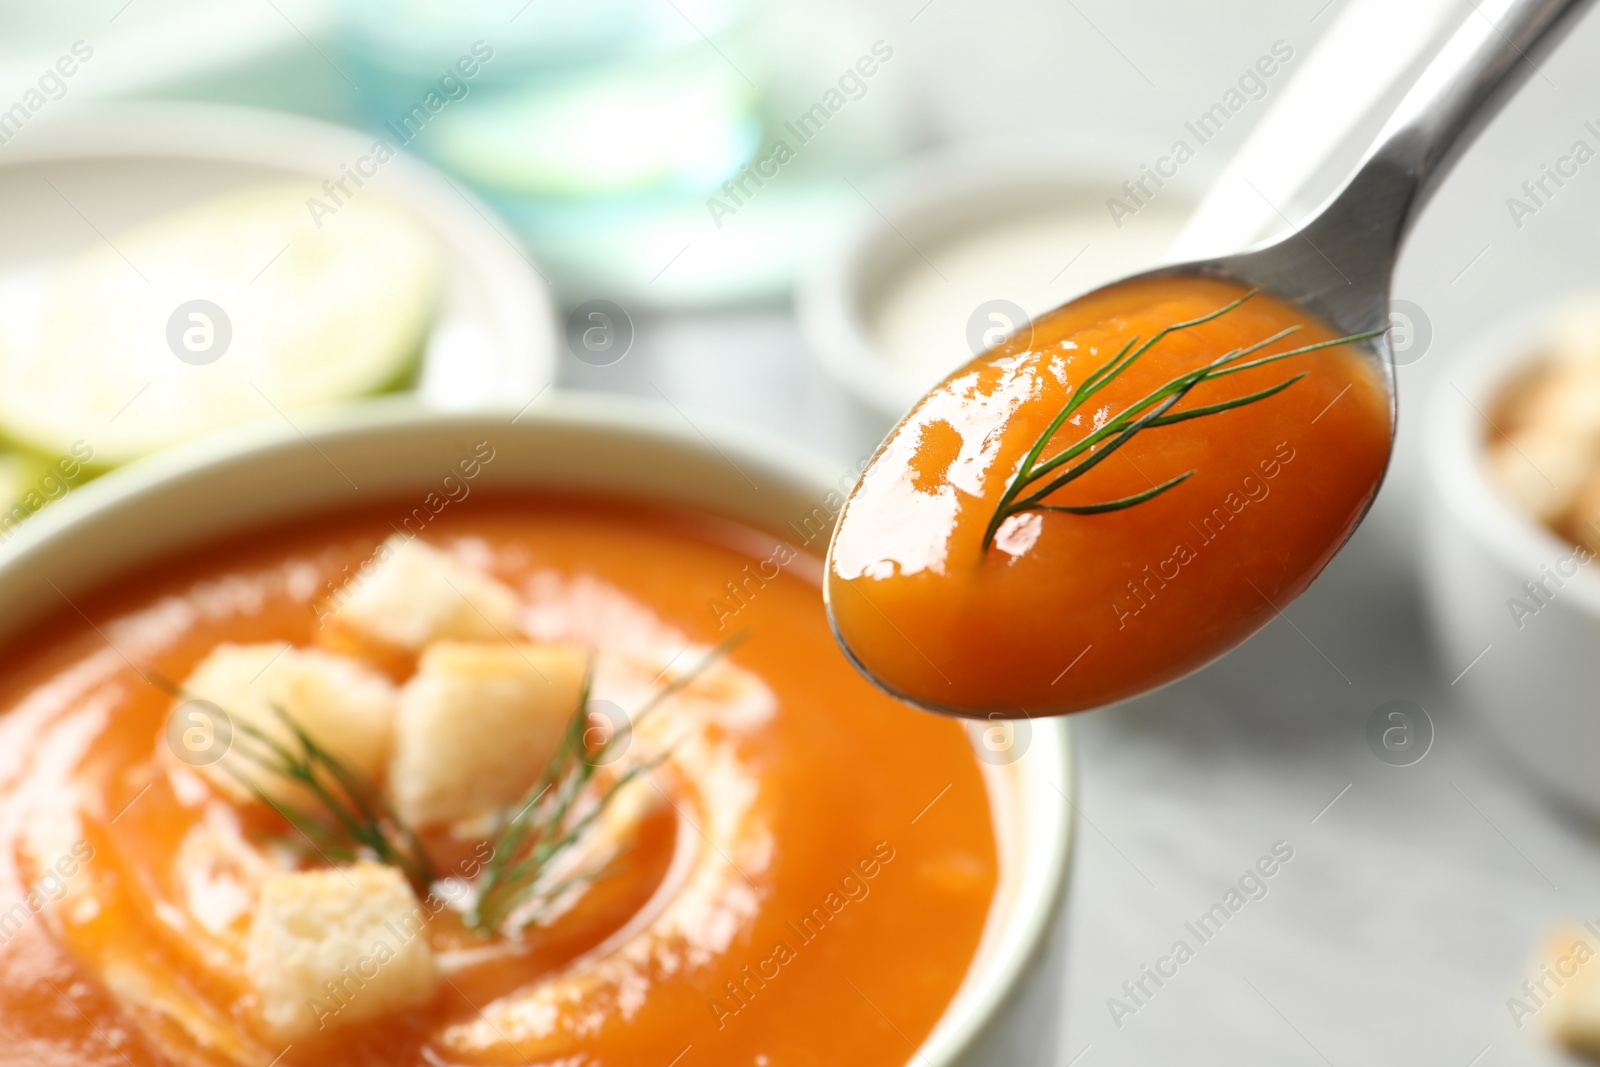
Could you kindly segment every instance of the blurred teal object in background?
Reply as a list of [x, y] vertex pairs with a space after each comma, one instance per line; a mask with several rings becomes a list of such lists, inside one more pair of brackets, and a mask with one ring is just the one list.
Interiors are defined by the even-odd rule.
[[[360, 121], [395, 147], [415, 152], [468, 183], [516, 227], [562, 296], [570, 302], [603, 295], [656, 305], [711, 304], [780, 298], [790, 288], [796, 268], [837, 225], [865, 207], [839, 176], [864, 176], [914, 143], [897, 93], [875, 78], [873, 107], [850, 107], [835, 87], [842, 75], [853, 78], [850, 101], [868, 93], [869, 82], [850, 72], [874, 39], [863, 27], [787, 13], [754, 0], [548, 0], [517, 6], [501, 0], [336, 0], [330, 21], [338, 63], [359, 90], [350, 95]], [[803, 147], [790, 123], [832, 93], [827, 136]], [[771, 155], [784, 143], [781, 178]], [[853, 112], [845, 122], [830, 117], [842, 109]], [[765, 182], [747, 176], [764, 165]]]
[[431, 152], [440, 163], [485, 187], [524, 195], [582, 199], [706, 196], [750, 160], [760, 137], [760, 125], [752, 110], [754, 92], [730, 69], [704, 66], [679, 53], [632, 63], [611, 64], [558, 81], [530, 84], [482, 101], [475, 109], [443, 114]]
[[[422, 0], [346, 0], [335, 7], [336, 32], [357, 85], [360, 114], [370, 126], [394, 138], [416, 137], [413, 149], [487, 190], [539, 198], [668, 200], [707, 195], [750, 159], [760, 139], [756, 88], [733, 63], [750, 66], [742, 40], [749, 24], [747, 0], [683, 0], [675, 5], [651, 0], [537, 0], [507, 18], [507, 4], [486, 0], [447, 4]], [[728, 62], [705, 62], [708, 39]]]
[[[363, 122], [392, 144], [406, 147], [471, 183], [514, 221], [543, 261], [548, 244], [562, 245], [555, 257], [585, 260], [616, 253], [603, 238], [575, 246], [565, 239], [577, 219], [592, 238], [703, 201], [753, 160], [762, 140], [758, 65], [750, 49], [752, 5], [744, 0], [537, 0], [508, 17], [506, 3], [483, 0], [447, 4], [418, 0], [345, 0], [334, 7], [335, 40], [360, 91], [354, 96]], [[608, 274], [580, 261], [580, 275]]]

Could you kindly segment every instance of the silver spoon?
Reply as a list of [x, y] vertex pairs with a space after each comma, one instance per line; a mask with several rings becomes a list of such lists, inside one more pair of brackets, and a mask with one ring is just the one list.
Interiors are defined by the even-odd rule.
[[[1388, 335], [1390, 284], [1399, 249], [1413, 220], [1468, 143], [1534, 68], [1534, 62], [1572, 26], [1591, 0], [1475, 0], [1476, 8], [1417, 79], [1351, 178], [1302, 228], [1247, 252], [1169, 266], [1111, 284], [1112, 289], [1136, 280], [1172, 277], [1213, 277], [1264, 291], [1321, 319], [1342, 335], [1371, 335], [1358, 343], [1387, 388], [1392, 426], [1397, 402], [1394, 366]], [[841, 634], [830, 597], [828, 615], [842, 649], [861, 671], [890, 694], [928, 708], [960, 715], [984, 714], [981, 708], [934, 703], [897, 690], [866, 667]], [[837, 535], [830, 549], [830, 568], [840, 541]]]
[[[1388, 328], [1390, 282], [1400, 247], [1414, 219], [1468, 145], [1533, 70], [1535, 59], [1549, 50], [1570, 29], [1591, 0], [1488, 0], [1479, 4], [1412, 86], [1351, 178], [1299, 230], [1246, 252], [1162, 268], [1138, 277], [1203, 275], [1223, 278], [1259, 288], [1319, 316], [1342, 333], [1357, 334]], [[1385, 333], [1360, 345], [1379, 365], [1394, 406], [1396, 390], [1389, 339]]]

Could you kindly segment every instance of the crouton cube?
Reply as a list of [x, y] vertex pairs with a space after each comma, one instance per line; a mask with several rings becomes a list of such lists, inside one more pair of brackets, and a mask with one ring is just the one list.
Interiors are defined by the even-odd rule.
[[1577, 544], [1587, 547], [1591, 552], [1600, 552], [1600, 473], [1590, 478], [1556, 527]]
[[1600, 941], [1578, 927], [1561, 931], [1547, 943], [1545, 957], [1547, 970], [1559, 975], [1558, 984], [1546, 1005], [1541, 1009], [1534, 997], [1524, 1001], [1523, 1006], [1531, 1013], [1535, 1010], [1548, 1011], [1548, 1022], [1553, 1035], [1569, 1049], [1593, 1055], [1600, 1052], [1600, 958]]
[[276, 1039], [289, 1040], [424, 1004], [434, 996], [438, 975], [426, 934], [427, 910], [417, 901], [403, 875], [396, 868], [365, 863], [352, 866], [273, 875], [263, 883], [246, 940], [246, 974], [257, 996], [261, 1020]]
[[1486, 440], [1487, 464], [1492, 480], [1524, 511], [1543, 522], [1559, 526], [1580, 525], [1591, 518], [1568, 515], [1569, 509], [1594, 510], [1582, 498], [1582, 489], [1595, 478], [1600, 458], [1600, 336], [1594, 332], [1600, 324], [1593, 306], [1565, 325], [1552, 357], [1505, 385], [1494, 405], [1493, 432]]
[[420, 658], [417, 674], [400, 690], [393, 760], [389, 772], [390, 791], [399, 816], [415, 827], [473, 818], [515, 804], [539, 777], [555, 751], [580, 699], [587, 666], [586, 653], [576, 645], [440, 642], [428, 647]]
[[1524, 512], [1541, 521], [1550, 522], [1562, 515], [1573, 503], [1595, 466], [1594, 444], [1590, 440], [1535, 428], [1500, 443], [1491, 443], [1486, 460], [1491, 477], [1505, 495]]
[[[276, 775], [265, 774], [244, 754], [254, 747], [242, 728], [247, 726], [293, 749], [292, 734], [273, 707], [281, 709], [305, 734], [343, 764], [376, 782], [385, 770], [390, 753], [397, 694], [392, 682], [358, 660], [324, 650], [295, 648], [279, 643], [240, 645], [227, 643], [216, 646], [183, 683], [187, 693], [218, 706], [231, 719], [233, 738], [225, 753], [216, 759], [200, 745], [191, 752], [178, 743], [172, 746], [173, 755], [194, 767], [228, 797], [242, 803], [254, 796], [236, 777], [242, 773], [273, 798], [288, 801], [300, 798], [298, 787]], [[216, 724], [197, 722], [199, 741], [225, 736], [215, 732]], [[180, 703], [174, 714], [188, 717], [196, 712]]]
[[519, 632], [519, 602], [515, 593], [501, 582], [416, 539], [393, 536], [378, 548], [372, 568], [363, 570], [346, 585], [330, 618], [335, 626], [375, 644], [417, 653], [436, 640], [505, 641]]

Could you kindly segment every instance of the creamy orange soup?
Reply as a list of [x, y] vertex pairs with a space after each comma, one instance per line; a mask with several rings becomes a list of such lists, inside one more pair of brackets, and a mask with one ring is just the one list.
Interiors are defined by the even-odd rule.
[[[928, 707], [975, 716], [1014, 717], [1059, 714], [1105, 706], [1174, 680], [1219, 656], [1270, 621], [1320, 573], [1363, 517], [1385, 470], [1393, 431], [1389, 396], [1370, 360], [1351, 344], [1287, 354], [1340, 337], [1329, 326], [1281, 301], [1221, 280], [1190, 277], [1135, 280], [1108, 287], [1058, 309], [948, 376], [891, 432], [846, 504], [830, 553], [829, 606], [841, 639], [867, 672], [895, 692]], [[1044, 494], [1039, 506], [991, 523], [1027, 456], [1078, 389], [1137, 342], [1159, 340], [1046, 439], [1039, 462], [1083, 446], [1084, 475]], [[1092, 436], [1164, 385], [1236, 352], [1238, 371], [1200, 382], [1170, 413], [1171, 421], [1135, 433], [1122, 444]], [[1193, 412], [1276, 389], [1256, 402], [1197, 418]], [[1153, 493], [1143, 502], [1099, 513], [1080, 510]], [[1236, 309], [1177, 332], [1163, 330], [1214, 314], [1243, 297]]]
[[[664, 704], [653, 721], [662, 732], [682, 728], [633, 813], [624, 860], [546, 921], [490, 938], [467, 929], [445, 892], [421, 929], [441, 975], [436, 994], [420, 1006], [348, 1023], [331, 992], [321, 1000], [316, 1031], [287, 1041], [264, 1025], [245, 963], [245, 940], [262, 880], [275, 872], [319, 867], [274, 841], [291, 831], [273, 810], [233, 801], [166, 751], [171, 696], [147, 678], [183, 679], [220, 642], [326, 644], [329, 599], [392, 532], [407, 505], [297, 522], [175, 558], [70, 607], [7, 651], [0, 700], [0, 1059], [37, 1064], [606, 1064], [899, 1065], [911, 1060], [964, 979], [984, 926], [998, 874], [989, 800], [967, 736], [956, 723], [915, 712], [878, 693], [855, 673], [832, 642], [820, 598], [821, 561], [724, 520], [576, 500], [478, 497], [439, 516], [422, 539], [518, 591], [525, 640], [563, 640], [627, 658], [645, 681], [629, 689], [621, 667], [597, 673], [595, 696], [637, 702], [684, 647], [706, 648], [747, 627], [718, 685]], [[423, 835], [435, 867], [466, 881], [481, 867], [485, 841], [456, 831]], [[361, 981], [350, 978], [344, 996], [361, 998]], [[399, 682], [413, 665], [385, 664]]]

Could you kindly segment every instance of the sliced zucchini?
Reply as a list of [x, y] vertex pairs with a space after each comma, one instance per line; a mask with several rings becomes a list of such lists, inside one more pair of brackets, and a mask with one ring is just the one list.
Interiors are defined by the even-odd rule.
[[44, 467], [33, 457], [18, 453], [0, 453], [0, 545], [8, 540], [18, 524], [37, 508], [30, 503], [30, 498], [37, 495], [35, 484]]
[[9, 310], [28, 302], [37, 312], [0, 317], [0, 433], [46, 455], [68, 454], [75, 442], [89, 442], [97, 465], [114, 465], [208, 431], [258, 419], [282, 419], [298, 410], [394, 387], [414, 370], [438, 300], [439, 249], [427, 229], [365, 188], [335, 199], [308, 181], [249, 187], [112, 235], [40, 282], [34, 301], [6, 300]]

